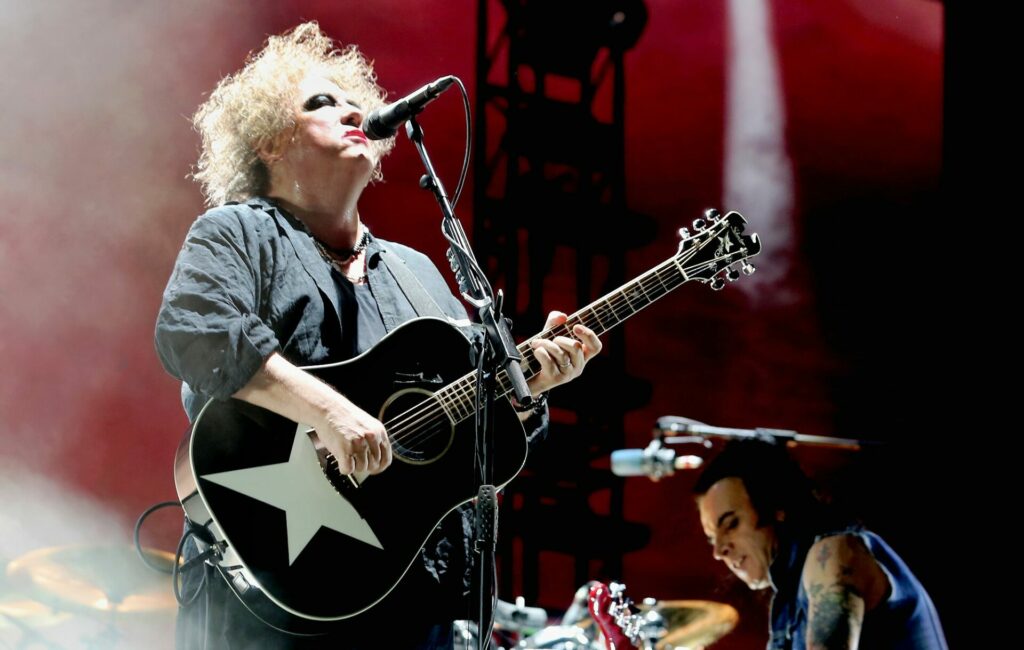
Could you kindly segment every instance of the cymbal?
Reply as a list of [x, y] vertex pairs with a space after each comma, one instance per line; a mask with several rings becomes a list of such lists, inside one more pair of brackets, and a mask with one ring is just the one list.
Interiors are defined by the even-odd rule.
[[13, 592], [0, 595], [0, 630], [9, 627], [19, 627], [26, 626], [32, 628], [49, 626], [58, 624], [70, 618], [70, 614], [60, 612], [45, 604], [18, 593]]
[[664, 623], [667, 634], [659, 639], [655, 646], [656, 650], [671, 650], [675, 648], [701, 648], [714, 642], [732, 630], [738, 622], [739, 618], [738, 612], [729, 605], [710, 601], [692, 600], [661, 600], [652, 605], [640, 605], [641, 614], [645, 616], [654, 613], [664, 619]]
[[[172, 592], [170, 576], [153, 570], [143, 564], [132, 546], [65, 546], [35, 550], [8, 563], [7, 572], [13, 584], [39, 600], [58, 607], [93, 613], [100, 612], [123, 614], [168, 613], [176, 610], [177, 605]], [[173, 567], [174, 555], [153, 549], [144, 549], [146, 556], [155, 565], [168, 568]]]

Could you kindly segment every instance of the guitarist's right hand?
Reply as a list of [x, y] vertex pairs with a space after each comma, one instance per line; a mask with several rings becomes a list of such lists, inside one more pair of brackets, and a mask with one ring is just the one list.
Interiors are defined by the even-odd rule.
[[385, 427], [381, 422], [339, 394], [338, 399], [314, 427], [321, 442], [337, 460], [339, 473], [346, 474], [365, 472], [372, 474], [380, 473], [392, 463], [392, 450]]
[[391, 444], [383, 424], [322, 381], [293, 364], [275, 351], [244, 387], [235, 393], [234, 397], [277, 413], [295, 422], [309, 424], [314, 428], [320, 441], [337, 460], [339, 472], [346, 474], [357, 472], [380, 473], [392, 463]]

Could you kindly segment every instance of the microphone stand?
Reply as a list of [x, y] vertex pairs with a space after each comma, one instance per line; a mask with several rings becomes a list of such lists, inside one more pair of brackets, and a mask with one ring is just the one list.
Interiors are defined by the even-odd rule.
[[[799, 444], [821, 446], [852, 450], [879, 445], [879, 441], [802, 434], [792, 430], [768, 428], [743, 429], [712, 426], [692, 419], [678, 416], [663, 416], [658, 419], [655, 430], [660, 432], [663, 444], [678, 444], [703, 443], [709, 437], [720, 437], [735, 439], [781, 440], [788, 446], [793, 446]], [[679, 435], [664, 437], [664, 433], [681, 434], [690, 434], [684, 437]]]
[[423, 142], [423, 132], [414, 115], [406, 122], [406, 133], [416, 148], [426, 171], [419, 181], [421, 187], [432, 191], [442, 212], [442, 232], [451, 244], [447, 254], [464, 299], [477, 309], [486, 336], [476, 339], [477, 366], [479, 373], [476, 398], [478, 407], [474, 423], [478, 450], [476, 457], [480, 463], [480, 484], [475, 507], [476, 521], [475, 551], [480, 555], [479, 572], [479, 612], [478, 627], [480, 650], [485, 650], [490, 642], [492, 612], [491, 593], [496, 593], [495, 576], [495, 557], [498, 511], [497, 490], [493, 483], [493, 404], [498, 394], [498, 375], [503, 369], [511, 383], [517, 403], [527, 406], [533, 401], [520, 365], [521, 356], [512, 337], [508, 320], [502, 314], [502, 295], [495, 300], [463, 229], [455, 214], [445, 189], [434, 169]]

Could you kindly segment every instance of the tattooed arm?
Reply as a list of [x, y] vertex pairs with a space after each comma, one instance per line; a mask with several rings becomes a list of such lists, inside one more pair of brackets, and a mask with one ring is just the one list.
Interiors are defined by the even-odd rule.
[[855, 650], [858, 646], [861, 629], [865, 614], [887, 597], [889, 586], [887, 577], [860, 538], [855, 535], [838, 535], [820, 540], [811, 547], [803, 568], [802, 580], [809, 599], [806, 647], [810, 650]]

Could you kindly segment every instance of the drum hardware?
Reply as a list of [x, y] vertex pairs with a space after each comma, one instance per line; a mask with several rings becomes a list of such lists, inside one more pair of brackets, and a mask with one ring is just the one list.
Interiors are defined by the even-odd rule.
[[[704, 600], [658, 600], [647, 597], [637, 606], [625, 596], [625, 586], [613, 582], [611, 587], [606, 587], [613, 596], [623, 635], [632, 637], [624, 647], [616, 646], [617, 650], [627, 650], [630, 646], [647, 650], [696, 650], [709, 645], [732, 630], [740, 619], [736, 610], [729, 605]], [[605, 636], [588, 609], [590, 591], [601, 582], [591, 581], [579, 588], [561, 620], [548, 626], [545, 609], [526, 607], [523, 598], [517, 598], [515, 604], [499, 600], [495, 608], [495, 629], [490, 647], [496, 650], [606, 650]], [[479, 646], [476, 621], [455, 621], [455, 650], [477, 650]], [[611, 620], [611, 614], [603, 618]]]
[[665, 601], [646, 598], [636, 612], [631, 600], [625, 596], [625, 585], [614, 582], [608, 585], [599, 582], [591, 584], [588, 601], [589, 609], [606, 640], [607, 650], [617, 650], [631, 645], [646, 650], [693, 650], [709, 645], [733, 629], [739, 618], [735, 609], [726, 604], [697, 600], [671, 600]]

